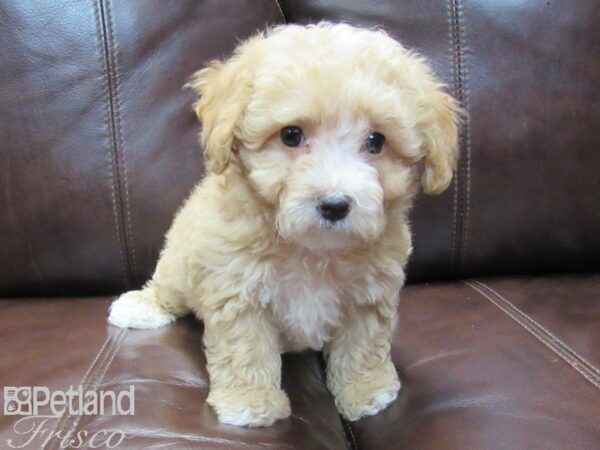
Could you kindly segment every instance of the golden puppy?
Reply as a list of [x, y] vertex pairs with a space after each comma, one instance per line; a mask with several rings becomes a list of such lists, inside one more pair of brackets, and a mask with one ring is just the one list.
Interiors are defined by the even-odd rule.
[[420, 183], [427, 193], [439, 193], [448, 187], [456, 163], [459, 108], [427, 66], [423, 58], [401, 46], [384, 32], [338, 24], [323, 23], [312, 26], [281, 26], [247, 40], [227, 62], [215, 61], [195, 75], [190, 84], [201, 95], [194, 107], [203, 124], [202, 139], [208, 173], [183, 206], [170, 229], [154, 275], [142, 290], [125, 293], [111, 305], [109, 322], [120, 327], [158, 328], [191, 311], [204, 321], [204, 341], [211, 385], [208, 400], [223, 423], [251, 426], [267, 426], [290, 415], [289, 399], [281, 388], [281, 352], [308, 349], [323, 350], [327, 359], [327, 384], [343, 417], [352, 420], [377, 413], [395, 399], [401, 385], [390, 357], [390, 342], [405, 265], [412, 248], [407, 213]]

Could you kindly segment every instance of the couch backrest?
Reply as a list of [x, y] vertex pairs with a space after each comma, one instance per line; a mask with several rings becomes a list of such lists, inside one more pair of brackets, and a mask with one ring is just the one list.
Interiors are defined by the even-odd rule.
[[447, 0], [373, 1], [344, 0], [268, 1], [245, 0], [219, 1], [181, 0], [167, 4], [139, 0], [72, 2], [5, 0], [0, 10], [0, 295], [51, 295], [117, 292], [141, 284], [153, 270], [165, 234], [177, 207], [204, 173], [196, 136], [200, 128], [191, 110], [192, 93], [181, 88], [188, 76], [210, 59], [228, 54], [238, 41], [269, 24], [331, 20], [370, 26], [381, 25], [404, 43], [424, 53], [470, 114], [461, 139], [461, 158], [457, 177], [449, 191], [437, 197], [420, 196], [413, 213], [415, 249], [408, 276], [414, 281], [492, 274], [524, 274], [563, 271], [598, 271], [600, 262], [600, 9], [592, 0], [507, 2]]

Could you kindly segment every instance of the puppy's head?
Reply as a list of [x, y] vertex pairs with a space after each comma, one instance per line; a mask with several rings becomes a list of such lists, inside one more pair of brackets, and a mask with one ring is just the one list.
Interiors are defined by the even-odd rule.
[[202, 139], [208, 171], [222, 174], [230, 165], [240, 168], [253, 188], [274, 207], [277, 228], [282, 237], [309, 248], [336, 250], [373, 242], [383, 233], [388, 213], [398, 212], [394, 205], [409, 203], [420, 182], [427, 193], [437, 194], [448, 187], [456, 164], [458, 127], [460, 110], [457, 104], [444, 90], [421, 57], [407, 50], [383, 32], [324, 23], [314, 26], [282, 26], [248, 40], [225, 62], [214, 62], [197, 73], [190, 84], [201, 95], [194, 108], [203, 123]]

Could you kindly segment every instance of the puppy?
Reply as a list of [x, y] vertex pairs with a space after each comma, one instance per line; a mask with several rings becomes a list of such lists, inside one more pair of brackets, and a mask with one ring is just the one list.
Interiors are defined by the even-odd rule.
[[201, 136], [207, 174], [179, 211], [166, 238], [155, 273], [142, 290], [125, 293], [112, 304], [108, 322], [120, 327], [153, 328], [164, 326], [191, 311], [204, 321], [204, 342], [211, 385], [208, 400], [221, 422], [242, 426], [267, 426], [290, 415], [289, 399], [281, 387], [281, 353], [306, 349], [323, 350], [327, 361], [327, 385], [341, 414], [350, 421], [379, 412], [395, 399], [401, 384], [390, 357], [390, 341], [411, 243], [407, 213], [420, 184], [426, 193], [437, 194], [448, 187], [456, 164], [460, 109], [420, 56], [402, 47], [384, 32], [357, 28], [342, 24], [322, 23], [310, 26], [280, 26], [243, 42], [227, 62], [215, 61], [195, 75], [189, 85], [201, 95], [194, 108], [203, 125]]

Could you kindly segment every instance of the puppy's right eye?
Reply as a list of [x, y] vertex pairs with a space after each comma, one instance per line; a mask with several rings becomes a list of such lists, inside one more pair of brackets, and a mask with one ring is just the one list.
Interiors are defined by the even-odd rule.
[[301, 128], [294, 126], [288, 126], [281, 129], [280, 136], [281, 140], [286, 146], [291, 147], [297, 147], [301, 145], [304, 141], [304, 134]]

